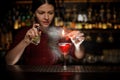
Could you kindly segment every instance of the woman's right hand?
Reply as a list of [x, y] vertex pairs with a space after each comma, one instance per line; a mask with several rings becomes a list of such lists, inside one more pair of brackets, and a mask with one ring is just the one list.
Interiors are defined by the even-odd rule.
[[26, 42], [29, 46], [30, 43], [32, 43], [32, 39], [36, 37], [36, 36], [40, 36], [41, 35], [41, 31], [38, 31], [36, 27], [39, 27], [41, 25], [37, 24], [33, 24], [33, 27], [27, 31], [27, 32], [24, 38], [25, 44]]

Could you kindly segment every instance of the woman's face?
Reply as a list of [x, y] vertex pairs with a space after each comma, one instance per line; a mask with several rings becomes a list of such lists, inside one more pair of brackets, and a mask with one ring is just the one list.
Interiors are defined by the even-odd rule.
[[44, 4], [37, 8], [36, 12], [35, 10], [35, 15], [37, 19], [37, 21], [40, 25], [40, 26], [45, 28], [49, 26], [51, 23], [54, 17], [55, 11], [54, 10], [54, 6], [51, 5], [47, 3]]

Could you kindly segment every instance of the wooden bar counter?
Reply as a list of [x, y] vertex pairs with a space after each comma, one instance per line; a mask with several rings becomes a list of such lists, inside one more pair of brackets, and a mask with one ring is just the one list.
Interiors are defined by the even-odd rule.
[[67, 70], [63, 70], [63, 66], [37, 66], [21, 65], [1, 65], [0, 68], [0, 80], [120, 80], [120, 66], [118, 65], [73, 65], [67, 66]]

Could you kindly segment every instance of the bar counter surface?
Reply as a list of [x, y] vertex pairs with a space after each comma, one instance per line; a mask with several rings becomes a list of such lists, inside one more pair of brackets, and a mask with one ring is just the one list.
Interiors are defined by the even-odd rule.
[[21, 65], [0, 65], [0, 80], [120, 80], [120, 66], [118, 65], [75, 65], [67, 66], [67, 70], [63, 70], [63, 67], [61, 66], [37, 66]]

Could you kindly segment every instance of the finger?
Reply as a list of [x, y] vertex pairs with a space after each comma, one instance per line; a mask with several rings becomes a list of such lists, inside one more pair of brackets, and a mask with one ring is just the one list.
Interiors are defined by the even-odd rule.
[[27, 32], [26, 36], [31, 37], [29, 38], [33, 38], [33, 34], [31, 30], [31, 29]]
[[34, 36], [38, 36], [39, 34], [38, 30], [36, 30], [38, 29], [33, 27], [32, 30], [32, 32]]
[[37, 23], [32, 25], [34, 26], [33, 27], [37, 29], [39, 31], [41, 31], [42, 30], [39, 24]]
[[75, 38], [75, 37], [79, 35], [79, 36], [83, 36], [85, 34], [81, 33], [79, 32], [81, 31], [73, 31], [69, 33], [68, 36], [71, 37]]
[[36, 31], [38, 30], [34, 30], [32, 27], [27, 33], [31, 38], [35, 38], [33, 37], [37, 36], [37, 32]]
[[40, 30], [39, 34], [41, 37], [41, 33], [42, 33]]
[[67, 36], [71, 38], [75, 38], [76, 36], [75, 37], [76, 33], [77, 32], [73, 31], [69, 33], [65, 36]]
[[33, 24], [34, 29], [35, 28], [41, 25], [37, 24], [39, 23], [34, 23], [36, 24]]
[[25, 41], [29, 40], [30, 42], [32, 38], [30, 31], [28, 31], [25, 36]]

